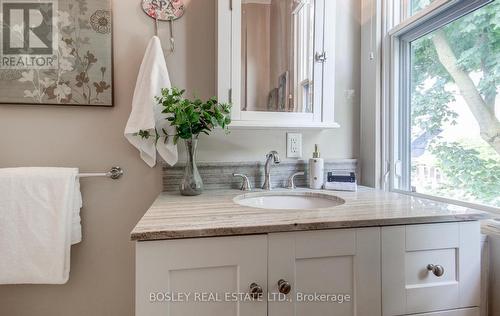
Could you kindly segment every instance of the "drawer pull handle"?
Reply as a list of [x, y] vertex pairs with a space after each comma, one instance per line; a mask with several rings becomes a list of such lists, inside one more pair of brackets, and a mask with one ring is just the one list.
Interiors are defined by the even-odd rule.
[[290, 293], [291, 289], [291, 284], [287, 281], [283, 279], [280, 279], [278, 282], [278, 288], [279, 292], [286, 295]]
[[432, 272], [436, 277], [440, 277], [444, 275], [444, 267], [440, 265], [428, 264], [427, 266], [427, 270]]
[[254, 299], [258, 299], [262, 296], [263, 292], [263, 288], [259, 285], [256, 283], [252, 283], [250, 286], [250, 294], [253, 300]]

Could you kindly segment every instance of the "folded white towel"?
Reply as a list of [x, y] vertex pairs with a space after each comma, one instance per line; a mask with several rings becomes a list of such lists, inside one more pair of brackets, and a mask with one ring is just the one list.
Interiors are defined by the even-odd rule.
[[66, 283], [69, 277], [71, 244], [81, 242], [80, 210], [82, 203], [78, 175], [78, 169], [70, 168], [5, 168], [0, 170], [0, 284], [61, 284]]
[[[155, 96], [160, 96], [162, 88], [170, 88], [171, 84], [160, 40], [156, 35], [150, 41], [147, 48], [142, 62], [137, 80], [132, 103], [132, 110], [125, 129], [125, 136], [131, 144], [139, 150], [141, 158], [151, 167], [155, 166], [156, 162], [156, 150], [168, 164], [173, 165], [177, 162], [178, 158], [177, 146], [173, 143], [173, 137], [168, 138], [166, 143], [162, 130], [166, 130], [169, 135], [174, 135], [176, 130], [166, 119], [169, 115], [161, 113], [162, 108], [155, 100]], [[152, 136], [148, 139], [142, 138], [137, 134], [140, 130], [149, 131]], [[157, 150], [155, 147], [155, 128], [161, 136], [157, 143]]]

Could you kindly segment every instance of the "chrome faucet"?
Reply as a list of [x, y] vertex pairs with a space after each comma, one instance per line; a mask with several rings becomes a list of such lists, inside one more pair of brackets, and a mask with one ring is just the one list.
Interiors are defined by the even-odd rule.
[[297, 172], [291, 175], [288, 180], [287, 188], [290, 189], [296, 189], [296, 186], [294, 181], [296, 176], [304, 176], [306, 172], [302, 171], [301, 172]]
[[267, 190], [272, 190], [271, 180], [271, 176], [270, 172], [271, 166], [272, 163], [276, 164], [280, 164], [280, 159], [279, 155], [277, 151], [271, 151], [266, 155], [265, 172], [265, 180], [262, 189]]
[[233, 177], [241, 177], [243, 180], [242, 185], [240, 189], [240, 190], [245, 191], [250, 191], [252, 190], [250, 182], [248, 176], [241, 174], [233, 173]]

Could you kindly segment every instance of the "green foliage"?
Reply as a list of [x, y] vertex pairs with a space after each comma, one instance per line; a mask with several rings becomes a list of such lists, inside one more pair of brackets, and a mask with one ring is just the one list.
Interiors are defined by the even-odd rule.
[[412, 126], [418, 126], [423, 131], [428, 131], [432, 135], [437, 135], [441, 131], [444, 124], [448, 122], [451, 124], [455, 125], [458, 114], [449, 108], [448, 103], [455, 101], [455, 97], [450, 93], [446, 91], [444, 86], [447, 82], [440, 78], [435, 80], [434, 84], [430, 88], [426, 89], [422, 88], [416, 89], [412, 95], [412, 99], [411, 120]]
[[[412, 92], [411, 97], [411, 110], [412, 126], [418, 126], [423, 131], [430, 131], [434, 136], [436, 131], [441, 129], [446, 122], [454, 122], [459, 115], [449, 107], [449, 103], [455, 101], [454, 95], [445, 89], [446, 84], [453, 82], [447, 71], [439, 61], [435, 47], [432, 41], [432, 35], [428, 35], [419, 39], [412, 43], [412, 62], [411, 85]], [[432, 81], [432, 87], [426, 87], [425, 85], [430, 78]]]
[[[485, 100], [494, 102], [494, 97], [497, 93], [497, 88], [500, 84], [500, 1], [494, 1], [486, 6], [451, 23], [444, 28], [444, 32], [453, 51], [458, 58], [460, 68], [468, 73], [477, 72], [484, 73], [479, 83], [478, 88]], [[438, 77], [449, 81], [453, 81], [439, 61], [432, 40], [432, 33], [419, 40], [411, 46], [415, 52], [412, 57], [413, 64], [417, 67], [416, 76], [411, 79], [418, 83], [423, 83], [421, 79]], [[412, 9], [414, 13], [426, 6], [433, 0], [412, 0]]]
[[476, 11], [472, 14], [467, 15], [458, 21], [453, 22], [445, 28], [446, 35], [452, 48], [459, 60], [459, 66], [468, 73], [480, 71], [483, 75], [479, 83], [478, 88], [486, 101], [497, 95], [497, 88], [500, 84], [500, 1], [494, 1], [494, 2]]
[[[144, 139], [148, 139], [153, 136], [151, 132], [148, 130], [141, 130], [135, 135], [138, 136]], [[155, 132], [155, 136], [157, 139], [155, 140], [158, 140], [157, 132], [156, 134]]]
[[411, 14], [413, 14], [428, 6], [434, 0], [410, 0], [410, 8]]
[[[444, 142], [438, 134], [446, 125], [455, 125], [458, 115], [450, 106], [455, 100], [455, 92], [450, 91], [449, 84], [455, 82], [440, 62], [433, 41], [433, 32], [411, 43], [412, 50], [411, 61], [412, 65], [411, 80], [411, 106], [412, 140], [416, 139], [425, 133], [435, 136], [428, 148], [447, 177], [449, 184], [436, 193], [455, 196], [457, 192], [464, 192], [462, 199], [479, 200], [500, 207], [500, 156], [492, 150], [489, 155], [477, 150], [470, 144]], [[458, 67], [470, 75], [474, 74], [479, 81], [476, 87], [488, 108], [484, 110], [493, 113], [500, 83], [500, 1], [496, 1], [443, 27], [443, 31], [448, 43], [458, 60]], [[429, 4], [433, 0], [411, 0], [411, 11], [416, 12]]]
[[500, 162], [493, 159], [484, 158], [478, 150], [474, 149], [467, 149], [457, 143], [449, 143], [443, 142], [431, 147], [431, 151], [438, 159], [440, 168], [449, 179], [449, 183], [441, 188], [441, 194], [449, 192], [452, 196], [459, 190], [463, 192], [466, 196], [460, 198], [479, 200], [500, 207]]
[[174, 143], [178, 143], [178, 139], [190, 139], [197, 136], [201, 133], [208, 135], [217, 127], [221, 127], [228, 134], [228, 127], [231, 122], [230, 114], [232, 105], [228, 104], [218, 103], [217, 99], [213, 97], [205, 101], [198, 99], [190, 100], [183, 97], [185, 90], [180, 90], [176, 88], [164, 88], [161, 92], [161, 96], [157, 96], [156, 100], [163, 108], [162, 113], [170, 114], [167, 118], [171, 126], [176, 127], [176, 133], [171, 135], [163, 128], [160, 133], [156, 130], [153, 132], [145, 130], [141, 130], [135, 135], [144, 139], [148, 139], [155, 136], [155, 143], [163, 136], [165, 144], [172, 136]]
[[203, 101], [199, 99], [190, 100], [183, 97], [185, 90], [180, 90], [176, 88], [166, 88], [161, 90], [161, 96], [156, 98], [157, 102], [164, 107], [162, 113], [171, 114], [167, 119], [171, 125], [176, 127], [176, 134], [174, 135], [167, 135], [166, 130], [162, 132], [168, 137], [173, 136], [175, 144], [179, 138], [184, 139], [189, 139], [202, 133], [209, 135], [213, 128], [220, 127], [227, 132], [228, 126], [231, 122], [230, 115], [231, 105], [218, 103], [217, 98], [211, 98], [207, 101]]

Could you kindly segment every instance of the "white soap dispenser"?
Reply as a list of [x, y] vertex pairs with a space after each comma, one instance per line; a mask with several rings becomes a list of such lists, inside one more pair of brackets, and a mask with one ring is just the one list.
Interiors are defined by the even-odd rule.
[[318, 149], [318, 145], [316, 143], [315, 147], [315, 151], [313, 153], [313, 158], [309, 159], [309, 171], [308, 175], [309, 181], [309, 187], [312, 189], [322, 189], [324, 182], [324, 160], [320, 157], [320, 153]]

